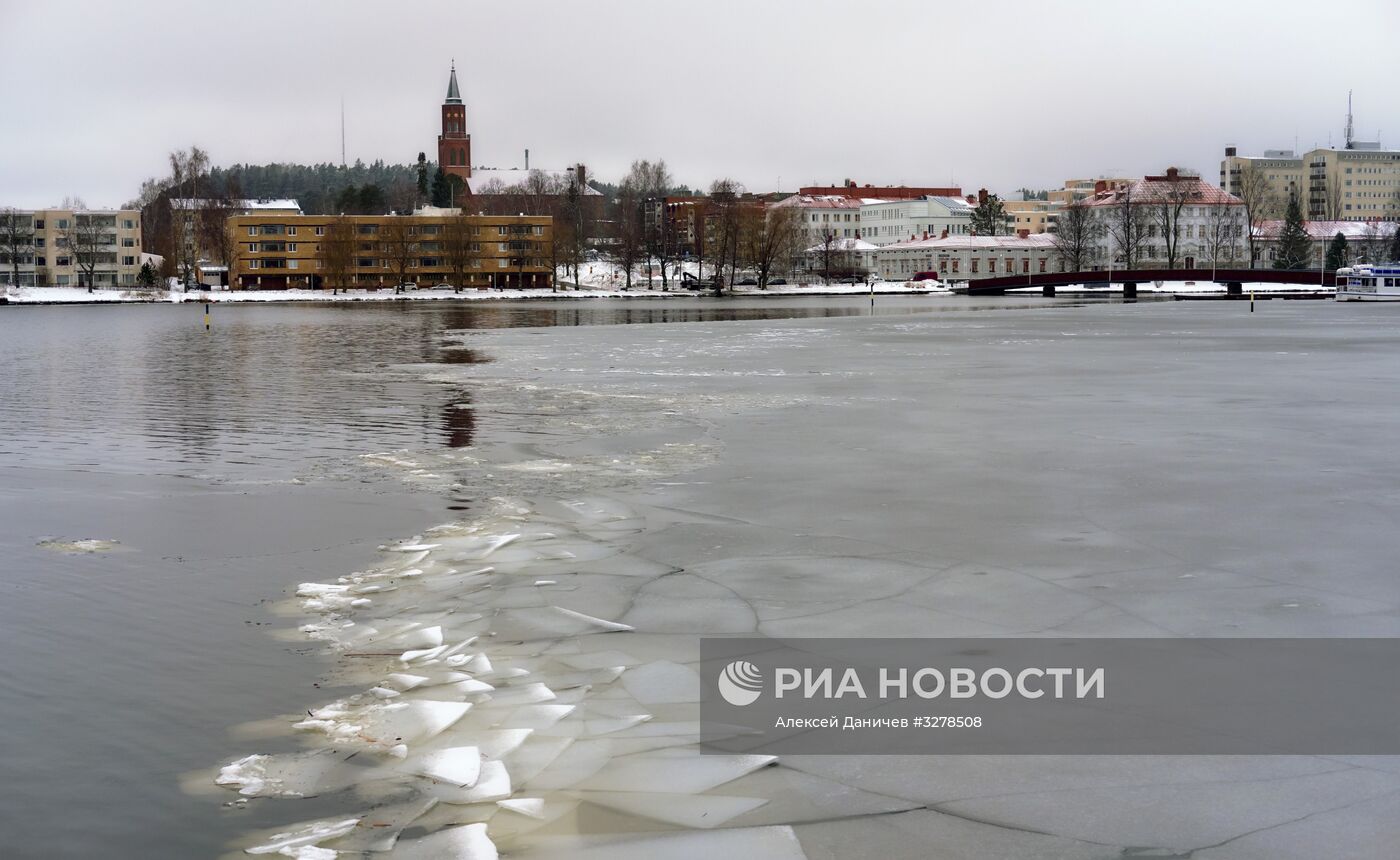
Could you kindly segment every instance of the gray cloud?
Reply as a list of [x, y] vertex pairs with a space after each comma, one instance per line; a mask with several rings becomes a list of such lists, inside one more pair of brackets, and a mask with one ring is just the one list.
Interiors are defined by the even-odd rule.
[[1284, 2], [1002, 3], [972, 7], [915, 0], [673, 3], [612, 0], [488, 4], [457, 2], [21, 2], [0, 0], [0, 204], [45, 205], [75, 193], [94, 205], [114, 205], [134, 196], [141, 179], [162, 172], [168, 150], [199, 143], [218, 163], [339, 160], [339, 101], [346, 100], [349, 159], [410, 162], [421, 149], [432, 157], [448, 62], [457, 58], [477, 163], [518, 166], [528, 146], [532, 165], [555, 167], [582, 160], [601, 178], [615, 178], [636, 157], [665, 158], [679, 180], [698, 185], [729, 174], [757, 191], [851, 178], [870, 183], [957, 184], [1003, 191], [1111, 172], [1139, 174], [1176, 162], [1215, 178], [1222, 147], [1232, 142], [1247, 150], [1339, 140], [1347, 88], [1355, 89], [1360, 136], [1390, 129], [1400, 145], [1400, 93], [1392, 66], [1400, 7], [1384, 1], [1348, 4], [1341, 20], [1355, 27], [1319, 30], [1316, 5]]

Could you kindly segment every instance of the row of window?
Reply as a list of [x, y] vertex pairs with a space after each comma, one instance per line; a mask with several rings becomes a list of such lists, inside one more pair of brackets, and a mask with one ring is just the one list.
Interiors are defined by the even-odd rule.
[[[40, 267], [48, 266], [48, 258], [42, 256], [18, 255], [17, 260], [20, 265]], [[116, 254], [95, 254], [90, 262], [96, 265], [109, 265], [116, 264], [118, 259]], [[54, 266], [60, 268], [70, 267], [76, 265], [73, 256], [59, 256], [54, 258]], [[121, 256], [120, 263], [124, 266], [136, 266], [136, 256]], [[0, 255], [0, 264], [11, 264], [8, 255]]]
[[[269, 236], [297, 236], [297, 226], [291, 225], [263, 224], [265, 225], [248, 225], [247, 232], [248, 237]], [[531, 235], [542, 236], [544, 232], [543, 225], [497, 225], [497, 234], [502, 236], [511, 235]], [[430, 225], [410, 225], [408, 230], [409, 235], [441, 235], [442, 225]], [[378, 233], [380, 224], [358, 224], [355, 229], [359, 235], [374, 235]], [[325, 235], [325, 225], [314, 226], [314, 235], [320, 237]], [[480, 235], [481, 227], [473, 226], [470, 231], [471, 236]]]
[[[301, 260], [295, 259], [272, 258], [247, 260], [247, 269], [254, 270], [284, 269], [295, 270], [301, 268]], [[362, 258], [355, 258], [355, 267], [365, 269], [374, 268], [389, 269], [394, 267], [394, 261], [387, 258]], [[443, 268], [447, 265], [440, 257], [423, 257], [409, 260], [408, 269], [424, 268], [429, 269]], [[548, 264], [534, 257], [523, 263], [521, 258], [495, 258], [498, 268], [517, 267], [522, 265], [543, 266]], [[484, 261], [478, 257], [471, 261], [471, 268], [479, 269], [484, 267]], [[324, 268], [324, 261], [317, 259], [314, 268], [319, 270]]]

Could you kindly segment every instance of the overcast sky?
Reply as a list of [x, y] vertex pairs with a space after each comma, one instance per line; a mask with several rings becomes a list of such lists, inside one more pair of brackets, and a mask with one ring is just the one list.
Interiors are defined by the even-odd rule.
[[1019, 187], [1057, 187], [1065, 178], [1155, 172], [1171, 163], [1195, 169], [1215, 182], [1224, 145], [1235, 143], [1243, 152], [1341, 142], [1347, 90], [1353, 88], [1358, 135], [1400, 147], [1400, 3], [1182, 2], [1047, 2], [946, 3], [927, 0], [707, 0], [541, 0], [491, 3], [335, 0], [212, 2], [0, 0], [0, 205], [44, 206], [76, 194], [94, 206], [114, 206], [134, 197], [142, 179], [164, 172], [166, 152], [197, 143], [219, 164], [340, 160], [340, 104], [345, 101], [348, 159], [408, 162], [434, 150], [449, 61], [456, 58], [477, 164], [518, 167], [528, 146], [533, 167], [562, 167], [582, 160], [596, 177], [614, 181], [634, 158], [664, 158], [678, 181], [698, 185], [730, 175], [757, 192], [853, 178], [861, 183], [984, 186], [1009, 196]]

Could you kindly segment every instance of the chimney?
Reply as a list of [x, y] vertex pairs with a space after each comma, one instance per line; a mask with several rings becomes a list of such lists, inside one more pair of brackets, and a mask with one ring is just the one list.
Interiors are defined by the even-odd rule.
[[1175, 167], [1169, 167], [1166, 172], [1167, 181], [1177, 181], [1179, 174], [1179, 170]]
[[1028, 238], [1030, 231], [1026, 228], [1018, 228], [1016, 232], [1019, 238], [1024, 239]]
[[985, 204], [987, 199], [988, 195], [987, 189], [983, 188], [978, 190], [977, 201], [979, 205]]
[[1096, 180], [1094, 186], [1094, 192], [1095, 196], [1103, 193], [1108, 190], [1109, 184], [1106, 180]]
[[1234, 146], [1227, 146], [1225, 149], [1225, 157], [1235, 157], [1237, 153], [1237, 148]]
[[923, 240], [925, 240], [925, 241], [929, 239], [929, 235], [927, 230], [924, 230], [922, 236]]
[[582, 163], [580, 163], [575, 166], [576, 182], [581, 191], [586, 186], [586, 166]]
[[942, 231], [940, 238], [944, 239], [948, 238], [949, 234], [949, 230], [946, 226]]

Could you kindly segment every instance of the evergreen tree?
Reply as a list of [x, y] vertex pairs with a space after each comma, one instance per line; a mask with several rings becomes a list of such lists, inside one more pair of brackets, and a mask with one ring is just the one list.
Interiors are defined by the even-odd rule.
[[434, 174], [431, 189], [431, 204], [436, 207], [448, 207], [452, 205], [453, 199], [453, 190], [445, 173], [439, 165]]
[[139, 284], [144, 287], [152, 287], [156, 286], [158, 279], [158, 274], [149, 261], [142, 264], [137, 279]]
[[1338, 232], [1327, 248], [1325, 265], [1327, 270], [1334, 271], [1347, 265], [1348, 255], [1347, 242], [1342, 233]]
[[1275, 269], [1304, 269], [1309, 267], [1311, 249], [1309, 239], [1306, 232], [1297, 195], [1291, 195], [1289, 202], [1284, 226], [1278, 241], [1278, 253], [1274, 263]]
[[417, 189], [420, 200], [424, 200], [428, 198], [429, 192], [429, 177], [427, 164], [425, 153], [420, 151], [417, 161]]
[[1005, 209], [997, 195], [992, 194], [986, 196], [973, 211], [971, 217], [971, 228], [976, 235], [983, 236], [995, 236], [1005, 232]]
[[1400, 263], [1400, 224], [1397, 224], [1389, 250], [1389, 261], [1393, 263]]
[[387, 198], [381, 187], [377, 184], [371, 183], [360, 188], [358, 194], [358, 204], [359, 214], [374, 215], [384, 215], [387, 205]]
[[341, 189], [335, 199], [334, 210], [336, 214], [358, 214], [359, 208], [359, 191], [353, 183]]

